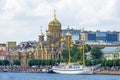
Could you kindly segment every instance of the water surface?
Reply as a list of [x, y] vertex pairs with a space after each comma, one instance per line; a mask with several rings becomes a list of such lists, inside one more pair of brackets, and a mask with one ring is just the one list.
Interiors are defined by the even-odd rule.
[[52, 74], [48, 73], [50, 74], [46, 73], [0, 73], [0, 80], [120, 80], [120, 75], [64, 75], [56, 74]]

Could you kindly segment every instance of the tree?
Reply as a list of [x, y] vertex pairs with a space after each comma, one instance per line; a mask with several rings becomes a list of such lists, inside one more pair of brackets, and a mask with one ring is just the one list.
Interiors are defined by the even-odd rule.
[[41, 65], [42, 64], [42, 60], [36, 59], [32, 59], [34, 60], [29, 60], [28, 63], [29, 66], [37, 65]]
[[87, 44], [85, 46], [85, 52], [90, 52], [91, 50], [91, 46]]
[[0, 60], [0, 65], [2, 65], [2, 60]]
[[[80, 48], [79, 50], [76, 46], [72, 46], [74, 47], [71, 47], [70, 54], [71, 58], [71, 62], [74, 62], [82, 60], [82, 54], [80, 50]], [[65, 50], [64, 48], [62, 52], [63, 60], [61, 61], [67, 61], [68, 59], [68, 49], [66, 47]]]
[[113, 66], [117, 66], [117, 60], [113, 60]]
[[[55, 59], [54, 61], [53, 59], [49, 61], [50, 66], [51, 65], [54, 65], [55, 63]], [[58, 62], [59, 62], [59, 61], [58, 60]]]
[[119, 67], [120, 65], [120, 59], [117, 59], [117, 63]]
[[6, 65], [4, 66], [9, 65], [9, 61], [7, 60], [2, 60], [2, 65]]
[[85, 62], [86, 66], [92, 66], [92, 61], [90, 60], [86, 60]]
[[62, 55], [64, 60], [68, 60], [68, 49], [66, 47], [64, 50], [63, 48]]
[[39, 63], [38, 64], [39, 60], [37, 59], [33, 59], [33, 65], [38, 65]]
[[29, 60], [28, 63], [29, 66], [33, 66], [33, 62], [34, 64], [33, 60]]
[[44, 60], [44, 65], [49, 65], [50, 60]]
[[101, 52], [99, 47], [93, 47], [91, 51], [92, 57], [94, 59], [101, 59], [103, 55], [103, 53]]
[[70, 55], [73, 56], [74, 56], [77, 51], [79, 51], [77, 47], [76, 46], [72, 46], [74, 47], [71, 47], [71, 51]]
[[112, 67], [113, 65], [113, 60], [107, 60], [106, 63], [107, 61], [107, 66]]
[[41, 61], [42, 62], [39, 58], [38, 60], [38, 65], [41, 65]]
[[18, 60], [13, 60], [13, 65], [21, 65], [20, 61]]
[[106, 65], [105, 63], [106, 61], [107, 60], [102, 60], [101, 65], [103, 67], [107, 66]]
[[77, 51], [72, 58], [72, 60], [77, 61], [81, 61], [83, 56], [82, 57], [82, 53], [79, 51]]

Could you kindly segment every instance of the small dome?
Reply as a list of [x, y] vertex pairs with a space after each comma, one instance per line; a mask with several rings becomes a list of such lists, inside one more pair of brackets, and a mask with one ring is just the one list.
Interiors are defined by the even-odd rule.
[[41, 25], [41, 29], [39, 35], [40, 36], [44, 36], [43, 32], [42, 31], [42, 27]]
[[66, 34], [67, 36], [71, 36], [70, 29], [68, 25], [68, 32]]
[[42, 33], [40, 33], [39, 36], [44, 36], [44, 34]]
[[71, 33], [69, 32], [66, 33], [67, 36], [71, 36]]
[[53, 36], [51, 32], [48, 30], [46, 35], [49, 36]]

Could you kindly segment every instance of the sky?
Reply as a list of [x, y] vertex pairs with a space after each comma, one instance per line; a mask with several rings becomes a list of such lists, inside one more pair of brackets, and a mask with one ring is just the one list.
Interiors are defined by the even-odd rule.
[[15, 41], [18, 43], [24, 41], [34, 40], [38, 40], [38, 36], [40, 31], [40, 27], [41, 25], [44, 33], [48, 28], [48, 27], [49, 22], [53, 19], [53, 15], [55, 9], [56, 11], [56, 16], [59, 21], [62, 25], [62, 29], [66, 29], [68, 26], [69, 24], [70, 28], [78, 29], [82, 29], [80, 28], [84, 27], [86, 31], [87, 30], [96, 31], [96, 30], [107, 31], [120, 31], [120, 0], [0, 0], [0, 43], [5, 43], [8, 41]]

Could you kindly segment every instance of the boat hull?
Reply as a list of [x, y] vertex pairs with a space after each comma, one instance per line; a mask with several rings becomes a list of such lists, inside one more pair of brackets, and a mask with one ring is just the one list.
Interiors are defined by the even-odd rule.
[[93, 70], [92, 69], [88, 69], [84, 68], [86, 69], [76, 69], [78, 70], [72, 69], [52, 69], [53, 72], [59, 74], [93, 74]]

